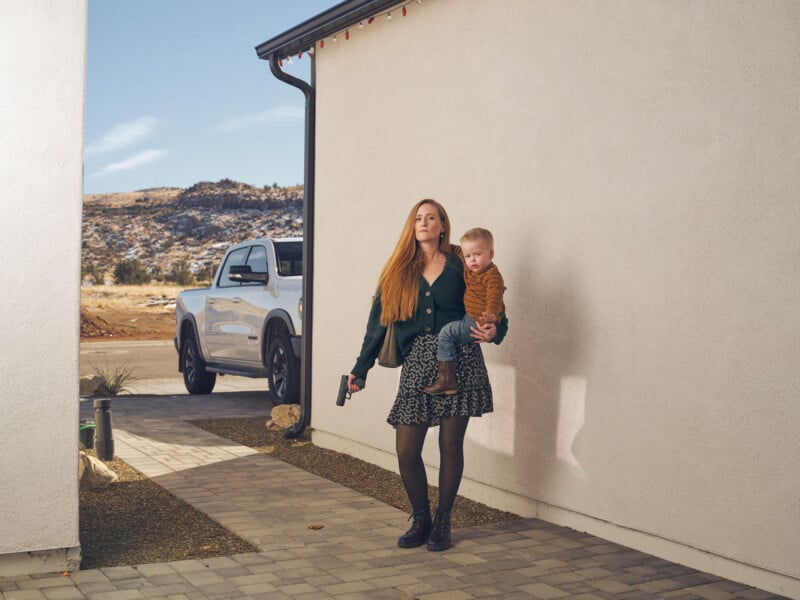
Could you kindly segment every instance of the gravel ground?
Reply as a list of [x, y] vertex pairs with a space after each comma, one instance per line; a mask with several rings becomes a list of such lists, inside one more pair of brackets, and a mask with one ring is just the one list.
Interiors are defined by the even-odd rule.
[[92, 490], [80, 489], [79, 511], [80, 515], [81, 569], [89, 569], [221, 556], [258, 551], [254, 547], [235, 535], [120, 460], [114, 460], [104, 463], [119, 475], [119, 480], [104, 489]]
[[[256, 551], [253, 547], [119, 460], [105, 463], [120, 476], [119, 481], [104, 489], [80, 491], [80, 535], [82, 550], [82, 569], [204, 558]], [[282, 431], [267, 430], [263, 418], [192, 421], [195, 426], [277, 458], [410, 513], [408, 502], [397, 474], [352, 457], [314, 446], [307, 433], [295, 440], [284, 440]], [[459, 528], [518, 519], [517, 515], [497, 510], [459, 496], [452, 511], [452, 526]], [[437, 488], [430, 487], [431, 502], [435, 507]]]

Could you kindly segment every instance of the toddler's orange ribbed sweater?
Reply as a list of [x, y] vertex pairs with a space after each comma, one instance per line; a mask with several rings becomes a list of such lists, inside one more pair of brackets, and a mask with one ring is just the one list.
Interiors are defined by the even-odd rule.
[[503, 295], [505, 288], [503, 279], [496, 265], [492, 264], [488, 269], [481, 273], [474, 273], [465, 266], [464, 273], [466, 288], [464, 295], [464, 304], [467, 313], [477, 322], [483, 312], [493, 313], [499, 322], [504, 312]]

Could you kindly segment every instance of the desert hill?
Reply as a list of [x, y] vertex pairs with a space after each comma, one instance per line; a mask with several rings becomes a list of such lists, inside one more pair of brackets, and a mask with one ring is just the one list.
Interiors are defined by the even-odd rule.
[[303, 236], [302, 210], [303, 186], [260, 188], [228, 179], [215, 182], [200, 182], [188, 188], [161, 188], [122, 193], [85, 195], [83, 207], [83, 221], [82, 264], [85, 281], [88, 274], [99, 283], [113, 281], [114, 267], [123, 259], [139, 261], [155, 279], [161, 279], [183, 261], [201, 282], [206, 279], [216, 268], [226, 248], [231, 244], [257, 237]]

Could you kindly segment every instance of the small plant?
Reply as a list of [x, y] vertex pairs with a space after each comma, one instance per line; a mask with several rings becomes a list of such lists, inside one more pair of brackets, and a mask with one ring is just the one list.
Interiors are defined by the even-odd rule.
[[150, 282], [151, 278], [146, 269], [138, 259], [122, 259], [116, 265], [114, 271], [114, 276], [116, 284], [131, 285], [142, 285]]
[[195, 276], [191, 271], [189, 265], [186, 261], [180, 260], [173, 267], [171, 272], [166, 275], [166, 280], [180, 286], [188, 286], [195, 283]]
[[127, 386], [138, 379], [134, 374], [134, 368], [130, 366], [127, 361], [115, 367], [112, 372], [109, 368], [106, 360], [105, 368], [95, 366], [95, 371], [102, 381], [102, 385], [105, 389], [106, 393], [111, 396], [116, 396], [124, 392], [131, 393]]

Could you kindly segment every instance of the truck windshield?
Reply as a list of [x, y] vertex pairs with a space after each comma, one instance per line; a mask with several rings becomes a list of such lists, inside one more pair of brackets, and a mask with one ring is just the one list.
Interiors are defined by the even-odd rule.
[[274, 244], [276, 254], [277, 266], [277, 271], [280, 276], [302, 276], [302, 242], [297, 241], [287, 242], [276, 242]]

